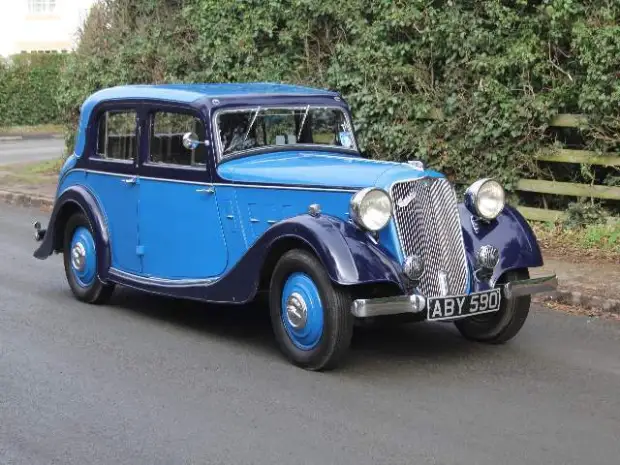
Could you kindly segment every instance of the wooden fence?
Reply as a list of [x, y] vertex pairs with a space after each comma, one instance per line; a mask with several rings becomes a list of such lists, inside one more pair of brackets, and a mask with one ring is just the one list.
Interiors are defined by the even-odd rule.
[[[582, 197], [620, 201], [620, 187], [590, 184], [583, 184], [534, 179], [521, 179], [517, 185], [517, 190], [527, 192]], [[536, 156], [537, 160], [556, 163], [573, 163], [612, 167], [620, 167], [620, 153], [607, 153], [603, 155], [592, 151], [569, 149], [551, 149], [542, 151]], [[554, 221], [563, 217], [565, 213], [557, 210], [519, 206], [519, 210], [528, 220], [541, 221]], [[550, 126], [557, 128], [579, 128], [588, 122], [582, 115], [560, 114], [553, 119]]]
[[[534, 179], [520, 179], [517, 185], [518, 191], [535, 193], [582, 197], [620, 201], [620, 187], [562, 182]], [[570, 149], [550, 149], [542, 151], [536, 156], [536, 160], [557, 163], [572, 163], [611, 167], [620, 167], [620, 153], [607, 153], [603, 155], [593, 151]], [[565, 212], [546, 208], [537, 208], [519, 205], [517, 208], [526, 219], [533, 221], [549, 221], [553, 222], [564, 217]], [[587, 119], [584, 115], [564, 114], [559, 114], [551, 121], [550, 128], [580, 128], [587, 124]], [[425, 118], [432, 119], [442, 119], [444, 116], [440, 110], [432, 109]]]

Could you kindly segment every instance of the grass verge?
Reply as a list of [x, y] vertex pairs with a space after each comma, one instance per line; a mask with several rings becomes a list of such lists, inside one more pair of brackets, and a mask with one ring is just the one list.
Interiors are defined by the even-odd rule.
[[32, 163], [28, 163], [0, 166], [0, 189], [9, 191], [27, 193], [51, 197], [54, 195], [57, 184], [58, 174], [63, 162], [62, 158]]
[[63, 134], [63, 126], [60, 125], [48, 124], [45, 125], [29, 126], [14, 126], [6, 127], [0, 126], [0, 136], [16, 136], [28, 134]]
[[22, 181], [34, 180], [35, 181], [39, 178], [43, 178], [52, 176], [56, 178], [63, 163], [63, 158], [58, 158], [56, 159], [48, 160], [30, 163], [23, 163], [0, 166], [0, 176], [10, 177], [18, 179]]
[[565, 257], [593, 259], [614, 263], [620, 263], [620, 222], [615, 223], [586, 225], [580, 228], [567, 229], [560, 224], [540, 223], [533, 223], [532, 226], [540, 245], [543, 250], [559, 257]]

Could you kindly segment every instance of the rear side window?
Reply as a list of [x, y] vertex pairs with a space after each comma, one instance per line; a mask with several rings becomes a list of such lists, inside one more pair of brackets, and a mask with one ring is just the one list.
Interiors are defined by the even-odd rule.
[[105, 159], [125, 161], [133, 161], [137, 156], [136, 124], [137, 120], [137, 112], [130, 110], [114, 110], [104, 112], [100, 117], [98, 123], [98, 133], [96, 154], [101, 158]]
[[202, 141], [205, 133], [202, 121], [198, 118], [190, 114], [171, 112], [156, 112], [151, 114], [150, 127], [150, 145], [148, 162], [154, 164], [169, 164], [183, 166], [204, 166], [206, 157], [204, 146], [200, 145], [194, 150], [186, 149], [183, 145], [183, 135], [188, 132], [195, 133]]

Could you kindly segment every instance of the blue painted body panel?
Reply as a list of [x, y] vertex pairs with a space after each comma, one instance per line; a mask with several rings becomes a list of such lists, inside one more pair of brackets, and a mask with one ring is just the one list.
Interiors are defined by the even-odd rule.
[[56, 196], [59, 196], [59, 191], [64, 184], [63, 182], [65, 175], [71, 171], [75, 166], [78, 158], [74, 153], [67, 157], [61, 168], [59, 172], [57, 188], [57, 192]]
[[378, 178], [385, 172], [393, 168], [398, 164], [390, 162], [382, 162], [363, 158], [357, 155], [349, 155], [315, 151], [289, 151], [261, 154], [239, 159], [235, 159], [223, 162], [217, 167], [217, 173], [222, 180], [243, 183], [267, 183], [279, 186], [286, 185], [331, 187], [360, 188], [374, 185]]
[[111, 266], [133, 273], [141, 273], [142, 269], [141, 259], [136, 253], [137, 246], [138, 214], [139, 184], [133, 185], [122, 182], [131, 178], [131, 176], [120, 176], [74, 170], [65, 175], [60, 185], [61, 192], [70, 187], [78, 185], [84, 187], [95, 197], [105, 219], [110, 236], [114, 245], [111, 251]]
[[217, 277], [225, 271], [228, 259], [227, 246], [221, 224], [215, 195], [196, 191], [207, 187], [198, 183], [182, 183], [153, 179], [140, 179], [139, 232], [139, 243], [143, 248], [143, 276], [167, 279], [199, 279]]
[[[273, 225], [283, 220], [306, 213], [310, 205], [316, 203], [320, 205], [323, 213], [336, 217], [344, 221], [348, 221], [348, 213], [349, 203], [352, 193], [340, 191], [331, 192], [297, 189], [284, 190], [275, 188], [249, 187], [238, 187], [234, 185], [218, 185], [216, 189], [220, 211], [225, 214], [222, 219], [226, 233], [227, 241], [230, 252], [230, 267], [232, 267], [245, 251], [250, 247]], [[236, 236], [238, 230], [241, 234], [242, 242], [234, 238], [228, 242], [228, 235]], [[234, 197], [236, 214], [227, 213], [234, 207], [228, 202]], [[235, 250], [234, 244], [239, 244], [243, 247], [243, 251]], [[221, 194], [223, 201], [219, 201]]]

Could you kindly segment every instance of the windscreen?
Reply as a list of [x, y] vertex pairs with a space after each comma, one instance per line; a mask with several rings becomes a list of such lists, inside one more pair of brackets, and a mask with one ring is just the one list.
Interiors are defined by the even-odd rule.
[[355, 143], [349, 121], [342, 109], [338, 108], [305, 106], [307, 107], [255, 108], [223, 111], [218, 114], [216, 122], [219, 133], [222, 157], [228, 157], [238, 153], [273, 146], [293, 145], [304, 146], [310, 145], [339, 147], [356, 151]]

